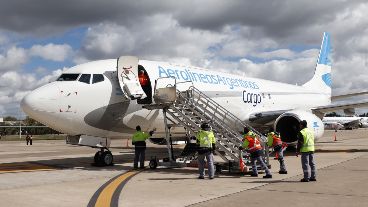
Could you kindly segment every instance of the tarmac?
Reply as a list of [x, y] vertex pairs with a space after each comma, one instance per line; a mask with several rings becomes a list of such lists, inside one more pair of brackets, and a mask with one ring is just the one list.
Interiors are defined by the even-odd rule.
[[[153, 170], [148, 169], [135, 171], [131, 168], [134, 151], [126, 140], [113, 140], [111, 149], [114, 155], [114, 166], [98, 167], [91, 165], [96, 149], [84, 147], [66, 145], [64, 141], [35, 141], [32, 146], [26, 146], [24, 141], [0, 141], [0, 206], [152, 206], [256, 206], [260, 205], [313, 206], [365, 206], [368, 202], [368, 129], [338, 131], [336, 135], [337, 141], [334, 141], [334, 131], [326, 131], [324, 136], [316, 144], [317, 182], [301, 183], [302, 173], [300, 159], [291, 152], [285, 157], [288, 170], [288, 175], [278, 175], [278, 161], [271, 159], [273, 179], [265, 179], [226, 173], [218, 175], [212, 180], [207, 179], [197, 180], [198, 169], [189, 167], [172, 169], [160, 168]], [[153, 156], [164, 157], [168, 155], [165, 146], [148, 145], [146, 160]]]

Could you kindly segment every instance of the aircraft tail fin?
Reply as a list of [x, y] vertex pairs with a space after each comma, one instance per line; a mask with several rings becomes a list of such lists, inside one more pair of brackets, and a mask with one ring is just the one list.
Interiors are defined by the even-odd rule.
[[325, 94], [330, 97], [331, 95], [331, 88], [332, 84], [331, 73], [331, 51], [330, 34], [326, 32], [325, 32], [323, 36], [322, 44], [316, 66], [315, 71], [313, 78], [303, 85], [304, 87], [312, 89]]

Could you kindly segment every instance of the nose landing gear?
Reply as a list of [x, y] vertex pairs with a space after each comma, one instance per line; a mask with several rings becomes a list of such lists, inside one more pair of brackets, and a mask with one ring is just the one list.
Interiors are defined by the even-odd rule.
[[94, 157], [94, 164], [97, 166], [109, 166], [113, 165], [113, 156], [111, 152], [111, 151], [107, 150], [109, 149], [105, 147], [104, 148], [100, 148], [101, 150], [97, 152], [96, 153]]

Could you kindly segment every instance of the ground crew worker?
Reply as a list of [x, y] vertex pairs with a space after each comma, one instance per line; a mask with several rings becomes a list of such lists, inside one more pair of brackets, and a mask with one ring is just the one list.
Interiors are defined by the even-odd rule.
[[268, 146], [273, 148], [276, 154], [277, 152], [278, 154], [278, 160], [280, 164], [280, 167], [279, 174], [287, 174], [287, 172], [284, 160], [283, 154], [282, 143], [280, 135], [278, 132], [274, 132], [272, 127], [267, 135], [268, 141]]
[[208, 123], [202, 123], [201, 125], [201, 129], [197, 134], [196, 136], [197, 144], [199, 144], [198, 151], [198, 157], [199, 175], [198, 179], [204, 179], [205, 172], [204, 168], [205, 166], [205, 159], [206, 157], [208, 168], [208, 173], [209, 179], [214, 179], [214, 167], [213, 156], [213, 152], [215, 149], [216, 140], [214, 134], [211, 129]]
[[26, 145], [30, 144], [31, 145], [32, 145], [32, 141], [33, 141], [32, 135], [31, 135], [27, 133], [26, 136]]
[[[309, 129], [307, 128], [307, 124], [306, 120], [304, 120], [300, 122], [300, 126], [301, 130], [298, 134], [298, 141], [296, 155], [297, 157], [301, 152], [301, 161], [304, 177], [299, 181], [303, 182], [316, 181], [316, 170], [314, 158], [314, 150], [315, 152], [314, 143], [314, 136], [313, 132]], [[309, 166], [310, 168], [310, 177], [309, 174]]]
[[135, 147], [134, 167], [136, 170], [138, 167], [138, 160], [140, 163], [140, 168], [144, 168], [145, 155], [146, 145], [146, 139], [148, 139], [154, 133], [155, 129], [154, 129], [148, 133], [144, 132], [141, 131], [141, 127], [139, 126], [140, 125], [136, 126], [136, 131], [133, 135], [132, 140], [132, 145], [136, 146]]
[[252, 172], [251, 176], [254, 177], [258, 177], [258, 172], [257, 168], [256, 161], [258, 161], [262, 168], [265, 170], [266, 174], [263, 178], [272, 178], [272, 175], [266, 164], [264, 163], [262, 153], [263, 152], [262, 147], [259, 140], [257, 136], [254, 132], [249, 130], [248, 128], [244, 128], [244, 140], [243, 145], [239, 148], [240, 150], [247, 149], [251, 156]]

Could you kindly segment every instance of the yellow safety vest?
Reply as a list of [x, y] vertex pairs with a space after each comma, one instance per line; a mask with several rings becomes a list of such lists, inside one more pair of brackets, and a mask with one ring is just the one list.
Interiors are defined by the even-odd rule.
[[313, 152], [315, 151], [314, 144], [314, 135], [313, 133], [310, 129], [306, 128], [305, 128], [300, 131], [303, 137], [304, 141], [302, 146], [300, 150], [300, 152]]
[[144, 141], [150, 137], [150, 135], [146, 133], [141, 131], [138, 131], [134, 133], [132, 139], [132, 143], [140, 141]]
[[199, 142], [201, 148], [211, 148], [213, 143], [214, 145], [216, 142], [215, 136], [214, 135], [212, 131], [208, 131], [200, 130], [197, 134], [197, 136], [196, 137]]

